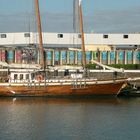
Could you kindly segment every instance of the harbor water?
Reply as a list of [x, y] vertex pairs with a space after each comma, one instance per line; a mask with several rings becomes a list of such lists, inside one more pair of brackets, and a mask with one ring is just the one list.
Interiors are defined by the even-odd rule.
[[3, 140], [133, 140], [140, 140], [140, 110], [140, 98], [94, 98], [90, 99], [76, 98], [66, 98], [62, 99], [54, 98], [28, 98], [0, 98], [0, 139]]

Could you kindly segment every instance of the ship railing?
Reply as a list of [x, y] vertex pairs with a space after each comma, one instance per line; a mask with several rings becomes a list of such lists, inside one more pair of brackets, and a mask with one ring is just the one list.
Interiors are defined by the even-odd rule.
[[86, 87], [87, 83], [86, 85], [86, 79], [80, 79], [82, 78], [78, 79], [73, 79], [71, 83], [72, 87], [72, 89], [87, 89], [87, 85]]

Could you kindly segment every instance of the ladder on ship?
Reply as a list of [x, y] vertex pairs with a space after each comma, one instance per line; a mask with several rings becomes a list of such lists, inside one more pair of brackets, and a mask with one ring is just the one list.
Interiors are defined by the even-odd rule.
[[81, 80], [75, 79], [72, 81], [72, 89], [87, 89], [87, 85], [86, 80], [85, 80], [81, 79], [83, 80], [79, 79]]

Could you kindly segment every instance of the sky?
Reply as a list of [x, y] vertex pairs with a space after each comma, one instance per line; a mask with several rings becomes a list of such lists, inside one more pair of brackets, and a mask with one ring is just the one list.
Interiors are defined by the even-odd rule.
[[[140, 0], [83, 0], [82, 3], [83, 12], [84, 20], [84, 31], [89, 33], [93, 32], [98, 33], [129, 33], [140, 32]], [[35, 22], [35, 8], [34, 4], [35, 0], [0, 0], [0, 32], [7, 32], [34, 31], [36, 27]], [[43, 31], [52, 32], [73, 32], [73, 16], [73, 0], [39, 0], [42, 23], [42, 27]]]

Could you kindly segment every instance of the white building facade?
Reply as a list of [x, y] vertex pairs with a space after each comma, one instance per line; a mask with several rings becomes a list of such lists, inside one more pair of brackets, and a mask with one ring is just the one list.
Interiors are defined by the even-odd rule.
[[[88, 45], [126, 45], [140, 45], [140, 34], [138, 33], [134, 33], [136, 34], [85, 34], [85, 44]], [[27, 33], [22, 32], [18, 33], [0, 33], [0, 46], [11, 46], [20, 45], [22, 46], [32, 44], [38, 44], [38, 33], [32, 33], [34, 32]], [[51, 44], [61, 45], [70, 44], [68, 45], [77, 44], [81, 44], [81, 39], [79, 34], [69, 33], [48, 33], [44, 32], [43, 35], [43, 41], [44, 45]]]

